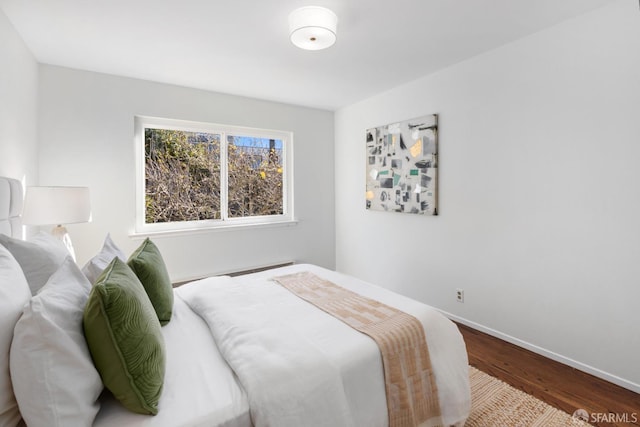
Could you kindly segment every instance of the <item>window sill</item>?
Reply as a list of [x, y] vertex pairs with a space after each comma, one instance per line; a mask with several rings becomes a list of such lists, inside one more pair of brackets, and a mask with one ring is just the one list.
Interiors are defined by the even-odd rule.
[[223, 224], [206, 227], [199, 227], [183, 229], [164, 230], [152, 231], [136, 231], [129, 233], [129, 237], [136, 239], [143, 239], [149, 237], [155, 238], [174, 237], [179, 236], [198, 235], [208, 233], [214, 233], [228, 231], [236, 231], [252, 229], [289, 227], [298, 225], [298, 220], [288, 220], [250, 223], [237, 223]]

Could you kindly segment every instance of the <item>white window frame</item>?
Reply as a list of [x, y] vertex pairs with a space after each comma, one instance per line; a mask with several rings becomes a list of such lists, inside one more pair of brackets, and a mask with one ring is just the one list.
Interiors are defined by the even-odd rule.
[[[200, 232], [241, 227], [253, 227], [295, 224], [293, 196], [293, 132], [285, 131], [253, 128], [192, 121], [141, 116], [135, 116], [135, 124], [134, 139], [136, 166], [136, 209], [135, 228], [131, 235], [147, 235]], [[220, 219], [155, 223], [146, 223], [145, 194], [145, 128], [163, 129], [220, 134], [221, 175], [220, 180]], [[227, 135], [241, 136], [281, 140], [283, 147], [282, 153], [283, 173], [283, 213], [278, 215], [254, 216], [235, 218], [229, 218], [228, 213]]]

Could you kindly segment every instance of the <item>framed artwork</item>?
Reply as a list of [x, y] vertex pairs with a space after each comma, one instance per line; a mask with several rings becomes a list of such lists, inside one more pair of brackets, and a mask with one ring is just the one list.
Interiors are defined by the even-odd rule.
[[426, 215], [438, 215], [438, 202], [438, 115], [434, 114], [366, 130], [366, 209]]

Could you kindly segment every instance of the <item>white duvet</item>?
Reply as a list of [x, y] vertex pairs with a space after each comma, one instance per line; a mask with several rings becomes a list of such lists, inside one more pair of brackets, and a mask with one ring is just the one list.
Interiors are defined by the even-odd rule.
[[136, 414], [126, 409], [106, 391], [100, 400], [101, 408], [93, 424], [94, 427], [251, 427], [248, 402], [246, 395], [237, 378], [221, 356], [213, 340], [209, 329], [204, 321], [190, 309], [182, 299], [176, 294], [171, 322], [162, 328], [166, 350], [166, 367], [164, 387], [159, 403], [159, 413], [155, 416]]
[[182, 286], [176, 292], [208, 325], [220, 352], [238, 377], [248, 397], [252, 423], [257, 427], [268, 426], [353, 426], [382, 427], [388, 425], [383, 371], [380, 353], [374, 341], [299, 298], [269, 279], [277, 275], [308, 271], [358, 293], [397, 308], [418, 318], [424, 326], [437, 385], [444, 425], [463, 425], [470, 411], [470, 395], [466, 349], [461, 336], [455, 325], [436, 310], [419, 302], [341, 274], [312, 265], [297, 265], [276, 270], [236, 278], [224, 277], [209, 278]]

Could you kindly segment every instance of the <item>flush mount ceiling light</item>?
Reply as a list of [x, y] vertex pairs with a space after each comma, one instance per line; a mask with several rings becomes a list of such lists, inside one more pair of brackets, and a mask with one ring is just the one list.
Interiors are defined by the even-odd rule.
[[327, 48], [333, 45], [336, 40], [336, 31], [338, 18], [335, 13], [330, 10], [323, 7], [315, 6], [307, 6], [295, 10], [289, 14], [289, 29], [290, 39], [293, 44], [301, 49], [310, 50], [319, 50]]

